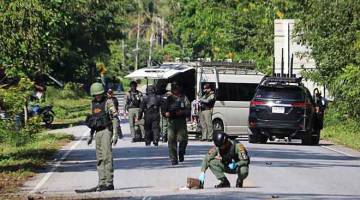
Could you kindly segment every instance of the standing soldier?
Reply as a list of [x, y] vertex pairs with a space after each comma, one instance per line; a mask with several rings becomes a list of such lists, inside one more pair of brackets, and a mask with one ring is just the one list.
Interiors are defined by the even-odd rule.
[[160, 137], [160, 111], [161, 97], [155, 94], [155, 87], [151, 85], [152, 86], [148, 86], [147, 90], [147, 94], [143, 99], [140, 106], [140, 112], [138, 120], [139, 120], [139, 122], [144, 114], [145, 122], [145, 145], [148, 146], [150, 145], [152, 140], [155, 146], [158, 146], [158, 144]]
[[237, 174], [238, 176], [236, 183], [236, 187], [243, 187], [243, 180], [248, 176], [250, 159], [248, 155], [247, 151], [243, 144], [230, 140], [227, 134], [223, 132], [215, 132], [214, 135], [214, 141], [215, 147], [211, 148], [208, 153], [205, 157], [202, 163], [201, 173], [199, 177], [200, 182], [203, 184], [205, 179], [205, 171], [209, 168], [219, 181], [220, 179], [220, 183], [214, 187], [221, 188], [230, 187], [230, 183], [226, 177], [224, 173]]
[[84, 190], [74, 190], [79, 193], [86, 192], [104, 191], [109, 190], [114, 190], [113, 179], [113, 162], [112, 149], [111, 144], [116, 145], [118, 138], [117, 130], [118, 126], [118, 120], [116, 120], [118, 114], [115, 108], [114, 104], [112, 100], [106, 98], [105, 93], [104, 86], [100, 83], [92, 83], [90, 90], [91, 95], [95, 98], [92, 101], [91, 108], [92, 114], [88, 116], [87, 121], [86, 119], [87, 124], [91, 130], [90, 134], [90, 138], [88, 140], [88, 144], [91, 144], [94, 132], [96, 132], [96, 146], [97, 168], [99, 179], [98, 185], [96, 187]]
[[[117, 113], [119, 113], [119, 104], [118, 99], [114, 96], [113, 91], [112, 89], [108, 89], [107, 94], [107, 98], [112, 100], [113, 102]], [[116, 117], [116, 120], [118, 120], [118, 135], [121, 140], [123, 137], [121, 126], [120, 120], [119, 117]]]
[[[162, 110], [163, 114], [168, 120], [168, 140], [169, 156], [173, 165], [177, 165], [178, 161], [183, 162], [188, 140], [186, 121], [186, 118], [190, 116], [190, 103], [186, 96], [182, 94], [181, 87], [178, 83], [174, 82], [171, 86], [171, 90], [172, 94], [167, 98], [164, 104], [164, 108]], [[178, 150], [178, 146], [177, 142], [179, 142], [179, 153]]]
[[[143, 132], [138, 121], [139, 109], [141, 101], [142, 96], [141, 92], [137, 90], [137, 82], [133, 80], [130, 84], [131, 89], [130, 90], [126, 96], [126, 101], [125, 110], [128, 111], [130, 130], [132, 137], [132, 142], [136, 142], [141, 141], [142, 138], [144, 138]], [[137, 135], [139, 131], [141, 131], [141, 135]]]
[[[167, 142], [168, 136], [168, 117], [167, 119], [164, 115], [160, 115], [161, 123], [161, 134], [162, 140], [163, 142]], [[171, 92], [171, 85], [170, 83], [166, 86], [165, 90], [165, 94], [162, 95], [162, 99], [161, 104], [164, 105], [165, 105], [168, 97], [172, 95]], [[161, 107], [161, 111], [159, 112], [163, 113], [162, 109], [164, 109], [162, 105]]]
[[215, 102], [215, 95], [211, 88], [209, 84], [205, 84], [204, 87], [204, 93], [202, 97], [200, 99], [200, 107], [201, 111], [199, 114], [200, 121], [202, 129], [202, 137], [201, 141], [206, 141], [204, 140], [212, 141], [213, 135], [212, 115]]

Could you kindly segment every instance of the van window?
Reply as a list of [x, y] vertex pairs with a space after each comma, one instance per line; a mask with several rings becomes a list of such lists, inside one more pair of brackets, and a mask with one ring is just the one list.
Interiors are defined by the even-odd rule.
[[253, 97], [257, 88], [258, 84], [244, 83], [219, 83], [219, 86], [217, 98], [218, 101], [250, 101]]

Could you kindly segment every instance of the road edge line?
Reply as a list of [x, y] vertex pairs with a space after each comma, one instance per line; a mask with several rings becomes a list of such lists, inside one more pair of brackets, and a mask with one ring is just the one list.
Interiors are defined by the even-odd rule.
[[321, 147], [327, 149], [338, 153], [341, 154], [345, 155], [352, 158], [355, 158], [357, 156], [352, 155], [342, 151], [331, 148], [326, 146], [320, 145]]
[[29, 194], [33, 194], [37, 192], [47, 181], [53, 174], [60, 165], [62, 161], [64, 161], [75, 148], [81, 143], [83, 138], [87, 135], [89, 134], [90, 130], [89, 130], [85, 132], [81, 135], [81, 136], [79, 140], [74, 143], [60, 159], [60, 160], [56, 162], [56, 164], [52, 167], [50, 171], [45, 174], [45, 175], [39, 182], [35, 187], [35, 188], [30, 191]]

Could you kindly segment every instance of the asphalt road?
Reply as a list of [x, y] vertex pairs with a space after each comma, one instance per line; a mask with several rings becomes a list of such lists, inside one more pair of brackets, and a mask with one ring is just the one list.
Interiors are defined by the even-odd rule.
[[213, 186], [218, 183], [209, 170], [206, 172], [205, 190], [185, 190], [186, 177], [198, 177], [202, 159], [213, 143], [208, 142], [190, 141], [184, 163], [174, 167], [169, 164], [167, 144], [163, 143], [158, 147], [147, 147], [142, 143], [130, 143], [128, 124], [123, 124], [124, 137], [113, 150], [115, 174], [115, 190], [107, 192], [82, 194], [76, 194], [73, 190], [94, 187], [97, 183], [96, 162], [94, 144], [88, 146], [85, 141], [89, 130], [83, 126], [74, 127], [57, 131], [76, 135], [76, 141], [63, 148], [47, 170], [41, 173], [25, 184], [23, 191], [33, 197], [43, 197], [57, 199], [92, 199], [96, 198], [113, 199], [228, 199], [360, 199], [360, 153], [349, 149], [329, 144], [323, 141], [320, 146], [303, 146], [296, 143], [275, 142], [270, 144], [250, 144], [243, 142], [249, 150], [251, 158], [250, 174], [244, 183], [245, 187], [240, 189], [234, 188], [237, 175], [229, 175], [228, 177], [232, 184], [232, 188], [226, 189], [214, 189]]

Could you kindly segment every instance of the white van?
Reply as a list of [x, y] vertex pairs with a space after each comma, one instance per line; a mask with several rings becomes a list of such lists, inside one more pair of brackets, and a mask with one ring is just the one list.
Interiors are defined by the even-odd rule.
[[[233, 136], [247, 136], [249, 107], [257, 86], [260, 82], [264, 75], [254, 70], [254, 65], [250, 63], [209, 62], [195, 62], [191, 63], [165, 63], [159, 66], [155, 66], [147, 68], [140, 69], [129, 74], [126, 78], [137, 79], [154, 79], [154, 83], [158, 89], [159, 93], [162, 94], [166, 92], [166, 84], [175, 81], [179, 82], [183, 87], [183, 91], [190, 101], [198, 99], [201, 94], [201, 89], [205, 83], [209, 83], [216, 92], [216, 101], [213, 113], [213, 121], [214, 129], [224, 131]], [[198, 120], [195, 120], [197, 112], [194, 112], [195, 116], [188, 123], [188, 132], [200, 134], [201, 130]]]

